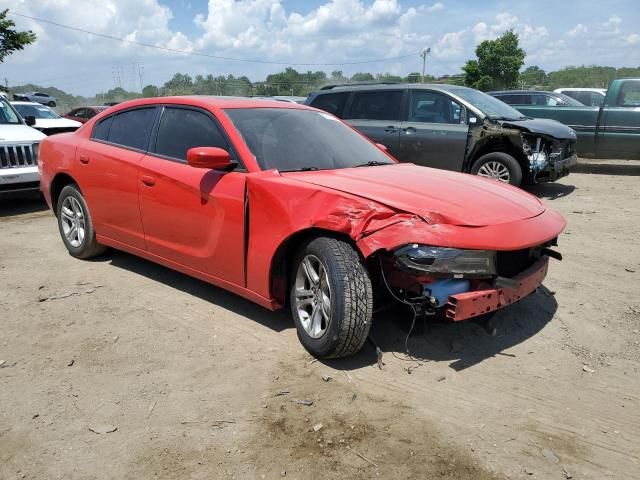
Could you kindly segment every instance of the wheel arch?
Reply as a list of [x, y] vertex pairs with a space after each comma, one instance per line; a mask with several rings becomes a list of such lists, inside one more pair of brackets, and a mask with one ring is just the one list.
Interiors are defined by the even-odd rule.
[[518, 163], [522, 170], [523, 178], [526, 176], [529, 170], [529, 165], [526, 158], [521, 144], [516, 144], [515, 139], [503, 136], [499, 136], [495, 137], [489, 138], [476, 147], [469, 159], [466, 166], [465, 170], [467, 173], [471, 172], [473, 166], [478, 159], [484, 155], [491, 153], [498, 152], [505, 153], [512, 156]]
[[350, 243], [362, 257], [362, 253], [353, 240], [349, 235], [331, 230], [313, 227], [297, 231], [282, 241], [276, 250], [272, 258], [270, 267], [269, 280], [270, 284], [269, 288], [271, 296], [274, 299], [282, 306], [286, 306], [288, 302], [288, 274], [293, 256], [301, 246], [315, 238], [322, 237], [326, 237], [335, 238]]
[[[72, 176], [65, 172], [58, 172], [54, 177], [51, 183], [50, 188], [51, 204], [53, 212], [57, 215], [57, 204], [59, 196], [63, 188], [68, 185], [73, 184], [77, 185], [76, 180]], [[82, 194], [82, 191], [78, 185], [78, 188]]]

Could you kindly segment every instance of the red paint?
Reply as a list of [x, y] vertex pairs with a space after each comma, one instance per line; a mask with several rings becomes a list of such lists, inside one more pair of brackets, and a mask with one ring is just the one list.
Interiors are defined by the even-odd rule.
[[505, 288], [487, 288], [488, 284], [477, 290], [450, 296], [445, 312], [447, 317], [455, 321], [460, 321], [498, 310], [518, 301], [534, 292], [542, 283], [546, 275], [548, 267], [548, 257], [544, 256], [526, 270], [515, 276], [512, 280], [517, 281], [520, 285], [515, 289]]
[[[75, 132], [48, 137], [40, 144], [41, 188], [51, 206], [51, 185], [56, 175], [63, 173], [73, 178], [85, 196], [94, 221], [99, 242], [133, 253], [230, 290], [268, 308], [278, 308], [284, 301], [282, 278], [274, 276], [274, 256], [292, 235], [314, 229], [350, 236], [365, 258], [380, 250], [390, 250], [408, 243], [495, 250], [513, 250], [541, 244], [558, 236], [566, 224], [561, 216], [543, 205], [538, 199], [516, 188], [472, 176], [404, 164], [396, 165], [280, 174], [276, 170], [262, 171], [222, 108], [282, 108], [311, 109], [303, 105], [274, 101], [201, 97], [169, 97], [137, 100], [120, 104], [96, 116]], [[246, 170], [227, 172], [199, 168], [91, 140], [90, 136], [94, 123], [104, 116], [132, 106], [158, 103], [191, 105], [204, 108], [213, 114], [227, 133]], [[249, 210], [245, 217], [245, 198]]]

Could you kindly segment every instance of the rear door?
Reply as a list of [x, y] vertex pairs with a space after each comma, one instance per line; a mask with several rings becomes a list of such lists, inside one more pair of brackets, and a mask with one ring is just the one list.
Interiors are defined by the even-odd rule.
[[397, 158], [401, 161], [414, 163], [420, 165], [456, 171], [461, 171], [466, 151], [468, 128], [465, 117], [464, 108], [445, 94], [429, 90], [411, 90], [406, 121], [402, 122], [400, 132], [400, 152]]
[[380, 89], [368, 91], [354, 91], [350, 103], [346, 108], [344, 119], [351, 125], [375, 142], [385, 145], [390, 154], [396, 157], [400, 154], [400, 134], [401, 114], [406, 90], [399, 89], [395, 90]]
[[147, 245], [149, 252], [181, 265], [238, 285], [244, 285], [244, 204], [245, 174], [243, 167], [229, 172], [190, 167], [186, 161], [187, 150], [194, 147], [219, 147], [229, 151], [233, 160], [238, 160], [221, 126], [210, 112], [193, 107], [168, 105], [163, 110], [154, 140], [147, 156], [142, 161], [139, 180], [140, 190], [140, 207]]
[[92, 215], [97, 233], [136, 248], [145, 249], [145, 243], [138, 201], [138, 179], [140, 163], [148, 146], [157, 111], [155, 106], [127, 110], [105, 118], [94, 126], [91, 138], [79, 143], [76, 153], [76, 165], [75, 173]]

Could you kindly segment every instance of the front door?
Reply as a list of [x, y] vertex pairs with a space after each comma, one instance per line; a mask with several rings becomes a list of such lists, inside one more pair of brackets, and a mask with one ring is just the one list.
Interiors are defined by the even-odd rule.
[[352, 100], [343, 118], [352, 126], [376, 143], [384, 144], [391, 155], [395, 156], [399, 153], [400, 121], [404, 91], [400, 90], [355, 91]]
[[398, 159], [402, 161], [430, 167], [456, 171], [461, 171], [465, 156], [466, 150], [468, 131], [463, 107], [442, 93], [426, 90], [411, 90], [406, 120], [401, 124], [399, 141], [400, 145]]
[[165, 259], [237, 285], [244, 285], [243, 257], [244, 231], [244, 206], [245, 174], [241, 171], [225, 172], [191, 167], [186, 162], [186, 153], [189, 148], [208, 146], [231, 149], [218, 124], [210, 113], [200, 109], [168, 106], [163, 111], [158, 128], [157, 138], [148, 155], [142, 159], [139, 178], [140, 194], [140, 207], [148, 251]]

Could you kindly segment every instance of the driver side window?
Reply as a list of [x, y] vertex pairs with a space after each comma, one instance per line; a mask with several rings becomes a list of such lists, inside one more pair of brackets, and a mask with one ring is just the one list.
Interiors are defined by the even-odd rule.
[[413, 122], [450, 124], [460, 124], [465, 122], [462, 106], [445, 95], [440, 93], [429, 91], [411, 91], [411, 98], [408, 115], [408, 121]]

